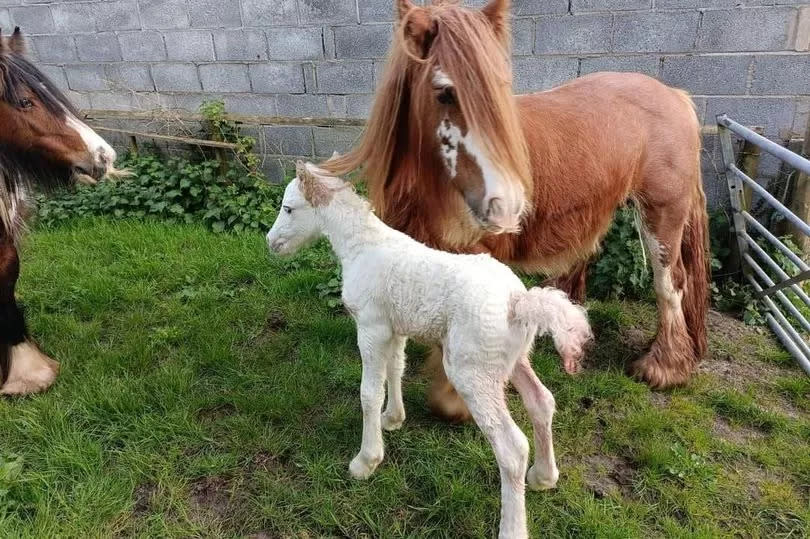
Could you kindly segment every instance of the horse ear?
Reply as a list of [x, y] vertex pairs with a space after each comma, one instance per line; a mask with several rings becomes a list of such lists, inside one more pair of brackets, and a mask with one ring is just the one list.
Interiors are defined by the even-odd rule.
[[11, 51], [19, 54], [23, 54], [26, 52], [26, 48], [25, 41], [23, 37], [19, 27], [15, 27], [14, 31], [8, 42], [8, 45]]
[[409, 0], [395, 0], [397, 15], [397, 19], [400, 20], [413, 8], [415, 7], [413, 3]]
[[491, 0], [486, 6], [482, 8], [482, 12], [491, 24], [496, 35], [500, 40], [504, 41], [508, 38], [510, 10], [511, 6], [511, 0]]
[[411, 7], [404, 13], [400, 11], [401, 19], [399, 24], [404, 24], [403, 33], [406, 46], [410, 52], [423, 59], [427, 57], [433, 42], [438, 32], [437, 23], [424, 8], [417, 7], [407, 2]]
[[305, 162], [299, 159], [296, 163], [296, 175], [298, 179], [302, 182], [308, 182], [313, 180], [314, 178], [311, 172], [308, 170]]

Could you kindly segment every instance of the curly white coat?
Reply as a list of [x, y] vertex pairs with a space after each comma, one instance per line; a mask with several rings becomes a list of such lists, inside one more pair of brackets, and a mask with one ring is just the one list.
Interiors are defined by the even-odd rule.
[[[570, 372], [574, 369], [591, 334], [584, 308], [573, 305], [561, 291], [547, 287], [528, 290], [509, 268], [487, 255], [457, 255], [431, 249], [379, 221], [366, 202], [340, 179], [323, 176], [319, 169], [299, 162], [298, 175], [286, 188], [281, 212], [266, 238], [271, 251], [288, 255], [323, 234], [328, 238], [343, 267], [343, 302], [355, 320], [363, 366], [361, 396], [364, 423], [361, 449], [349, 466], [353, 477], [367, 479], [383, 459], [382, 429], [400, 429], [405, 417], [401, 386], [407, 336], [442, 344], [447, 375], [467, 404], [475, 420], [492, 445], [500, 469], [502, 496], [500, 537], [527, 537], [524, 488], [529, 452], [529, 443], [510, 415], [504, 397], [505, 382], [510, 379], [520, 393], [535, 428], [536, 458], [526, 480], [532, 489], [554, 488], [559, 477], [553, 451], [551, 425], [555, 399], [534, 374], [528, 358], [536, 333], [550, 333]], [[385, 413], [381, 413], [387, 380], [388, 398]]]

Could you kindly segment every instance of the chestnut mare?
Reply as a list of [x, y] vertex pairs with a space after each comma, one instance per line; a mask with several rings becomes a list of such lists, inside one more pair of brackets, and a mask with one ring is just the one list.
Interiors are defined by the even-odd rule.
[[34, 183], [46, 187], [77, 180], [92, 183], [114, 170], [115, 151], [93, 131], [78, 119], [78, 113], [61, 92], [36, 68], [24, 56], [24, 43], [18, 27], [9, 38], [0, 37], [0, 163], [0, 395], [23, 395], [45, 390], [52, 384], [58, 372], [58, 363], [43, 354], [28, 335], [23, 314], [16, 302], [14, 293], [20, 269], [17, 247], [30, 197], [30, 188]]
[[[355, 149], [322, 165], [332, 173], [342, 175], [363, 168], [374, 206], [386, 223], [431, 246], [455, 252], [485, 252], [522, 270], [555, 276], [581, 302], [586, 262], [596, 252], [617, 208], [631, 199], [642, 214], [644, 239], [651, 255], [659, 314], [658, 333], [648, 353], [630, 365], [630, 373], [658, 389], [685, 383], [706, 351], [707, 269], [707, 216], [701, 179], [699, 122], [689, 95], [641, 74], [595, 73], [548, 91], [515, 97], [511, 92], [509, 0], [493, 0], [481, 10], [464, 8], [449, 0], [422, 7], [405, 0], [396, 0], [398, 27], [364, 136]], [[427, 365], [437, 366], [430, 398], [434, 411], [452, 419], [467, 419], [469, 414], [443, 374], [440, 349], [435, 349]]]

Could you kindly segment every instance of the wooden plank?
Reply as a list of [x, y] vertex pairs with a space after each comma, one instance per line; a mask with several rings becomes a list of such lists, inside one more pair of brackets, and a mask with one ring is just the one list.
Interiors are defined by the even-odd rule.
[[148, 138], [191, 145], [214, 148], [236, 150], [237, 144], [230, 143], [176, 136], [154, 134], [100, 126], [92, 126], [93, 129], [98, 131], [118, 133], [134, 137]]
[[[367, 120], [354, 118], [328, 118], [306, 117], [300, 118], [276, 116], [246, 115], [226, 113], [224, 118], [235, 123], [257, 125], [287, 125], [310, 126], [339, 127], [345, 126], [350, 127], [364, 127]], [[83, 110], [82, 114], [86, 120], [110, 120], [114, 119], [127, 120], [146, 120], [153, 121], [158, 120], [199, 122], [205, 120], [204, 115], [183, 111], [122, 111], [100, 110]]]
[[[810, 175], [802, 173], [798, 173], [790, 208], [800, 218], [806, 222], [810, 222]], [[791, 226], [790, 230], [797, 244], [800, 248], [805, 258], [810, 256], [810, 238], [804, 234], [795, 227]], [[804, 157], [810, 157], [810, 118], [809, 117], [801, 152]]]

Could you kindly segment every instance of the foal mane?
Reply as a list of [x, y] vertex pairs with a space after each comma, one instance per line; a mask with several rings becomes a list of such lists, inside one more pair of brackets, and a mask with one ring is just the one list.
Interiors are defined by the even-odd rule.
[[[497, 30], [503, 34], [498, 36], [483, 12], [459, 7], [455, 1], [440, 1], [433, 5], [413, 8], [403, 15], [389, 51], [387, 63], [364, 134], [356, 147], [345, 155], [331, 159], [321, 166], [334, 174], [345, 175], [363, 167], [372, 202], [381, 217], [386, 218], [386, 209], [390, 207], [387, 203], [386, 189], [392, 190], [389, 196], [405, 196], [417, 189], [430, 192], [428, 199], [445, 211], [450, 209], [451, 197], [447, 196], [448, 182], [443, 181], [444, 170], [438, 159], [438, 152], [428, 153], [436, 146], [435, 133], [436, 125], [428, 125], [430, 100], [435, 99], [432, 82], [435, 70], [440, 68], [454, 83], [457, 100], [470, 131], [476, 132], [495, 162], [513, 177], [519, 178], [527, 194], [532, 191], [532, 176], [529, 154], [511, 88], [512, 76], [508, 35], [508, 23], [503, 21]], [[429, 48], [426, 54], [413, 50], [415, 42]]]

